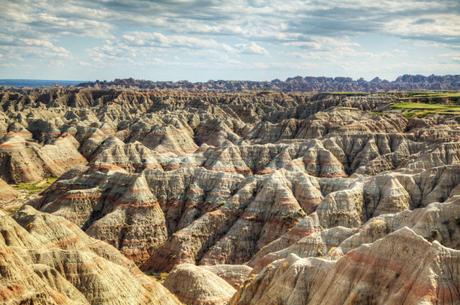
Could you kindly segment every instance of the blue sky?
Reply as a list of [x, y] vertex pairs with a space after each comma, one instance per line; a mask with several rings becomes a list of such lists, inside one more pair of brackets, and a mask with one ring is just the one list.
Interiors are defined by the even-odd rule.
[[139, 0], [75, 0], [65, 1], [43, 0], [0, 0], [0, 78], [22, 78], [86, 80], [123, 78], [130, 77], [155, 80], [178, 80], [205, 81], [211, 79], [271, 80], [277, 78], [284, 79], [291, 76], [345, 76], [370, 79], [377, 76], [391, 80], [402, 74], [460, 74], [460, 0], [427, 1], [409, 0], [383, 0], [379, 1], [361, 0], [340, 1], [241, 0], [161, 0], [157, 1]]

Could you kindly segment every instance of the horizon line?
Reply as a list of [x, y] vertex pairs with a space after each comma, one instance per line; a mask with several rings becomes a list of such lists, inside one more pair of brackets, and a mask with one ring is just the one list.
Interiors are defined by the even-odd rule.
[[64, 82], [82, 82], [80, 83], [89, 82], [109, 82], [117, 80], [126, 80], [128, 79], [144, 81], [161, 82], [181, 82], [200, 83], [204, 83], [214, 81], [236, 81], [263, 82], [271, 82], [277, 80], [284, 81], [295, 78], [299, 77], [303, 78], [330, 78], [334, 79], [339, 78], [347, 78], [353, 81], [364, 80], [368, 82], [373, 80], [377, 78], [383, 81], [389, 81], [391, 82], [396, 80], [400, 77], [408, 75], [409, 76], [421, 76], [425, 77], [436, 76], [444, 77], [449, 76], [460, 76], [460, 74], [413, 74], [405, 73], [398, 76], [392, 80], [376, 76], [370, 79], [367, 79], [363, 77], [355, 78], [348, 76], [327, 76], [323, 75], [317, 76], [307, 75], [303, 76], [299, 75], [289, 77], [283, 80], [276, 78], [269, 80], [236, 79], [209, 79], [206, 81], [191, 81], [186, 79], [178, 80], [157, 80], [140, 78], [128, 77], [116, 77], [110, 80], [104, 79], [83, 80], [61, 79], [50, 79], [28, 78], [0, 78], [0, 82], [5, 81], [42, 81], [51, 82], [55, 81]]

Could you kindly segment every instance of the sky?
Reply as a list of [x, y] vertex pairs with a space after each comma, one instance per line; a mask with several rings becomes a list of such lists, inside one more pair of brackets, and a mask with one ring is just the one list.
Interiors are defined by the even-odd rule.
[[160, 0], [156, 1], [140, 0], [0, 0], [0, 78], [87, 80], [108, 80], [131, 77], [141, 79], [206, 81], [211, 79], [256, 80], [284, 79], [295, 76], [344, 76], [369, 80], [377, 76], [391, 80], [402, 74], [460, 74], [460, 0], [328, 0], [266, 0]]

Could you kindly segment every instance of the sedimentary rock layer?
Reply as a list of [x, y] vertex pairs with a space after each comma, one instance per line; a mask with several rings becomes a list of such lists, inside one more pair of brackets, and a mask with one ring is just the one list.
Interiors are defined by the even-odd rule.
[[184, 303], [190, 305], [226, 305], [236, 291], [233, 287], [224, 280], [216, 275], [212, 272], [202, 267], [189, 264], [183, 264], [175, 267], [165, 280], [164, 285]]
[[[54, 88], [0, 90], [0, 177], [9, 183], [30, 182], [57, 175], [58, 180], [27, 204], [57, 219], [69, 221], [90, 236], [85, 238], [109, 243], [146, 272], [170, 272], [166, 284], [186, 304], [226, 304], [235, 292], [232, 304], [383, 304], [386, 299], [391, 303], [428, 304], [458, 303], [456, 296], [459, 242], [460, 118], [453, 114], [431, 114], [421, 117], [405, 115], [391, 106], [407, 96], [401, 93], [354, 94], [330, 94], [255, 92], [230, 93], [115, 89]], [[92, 298], [65, 273], [58, 272], [66, 281], [59, 279], [68, 299]], [[119, 290], [129, 299], [134, 290], [148, 298], [156, 298], [138, 280], [133, 281], [130, 274], [120, 271], [132, 283]], [[106, 257], [91, 247], [90, 252], [114, 263], [128, 260], [117, 253]], [[40, 259], [21, 254], [26, 263], [51, 265], [52, 259]], [[42, 244], [21, 247], [23, 253], [44, 250]], [[160, 295], [170, 296], [159, 286]], [[118, 277], [107, 272], [102, 277]], [[127, 269], [139, 271], [133, 264]], [[52, 285], [52, 291], [63, 292]]]
[[60, 217], [39, 212], [28, 206], [26, 206], [11, 217], [0, 211], [0, 229], [1, 233], [0, 244], [0, 303], [5, 304], [181, 304], [172, 294], [153, 279], [146, 276], [132, 263], [111, 246], [103, 242], [89, 237], [74, 224]]
[[304, 304], [457, 304], [460, 300], [460, 295], [457, 289], [460, 284], [460, 276], [458, 267], [460, 263], [460, 252], [444, 247], [437, 242], [431, 243], [405, 227], [370, 244], [366, 244], [352, 250], [336, 261], [319, 258], [300, 258], [292, 253], [285, 259], [279, 260], [268, 266], [234, 296], [230, 304], [263, 305], [288, 304], [293, 305]]

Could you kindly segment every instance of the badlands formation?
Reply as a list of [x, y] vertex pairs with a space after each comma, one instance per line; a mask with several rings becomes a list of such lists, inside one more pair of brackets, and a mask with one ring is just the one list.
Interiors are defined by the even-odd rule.
[[[349, 94], [250, 92], [226, 93], [128, 89], [55, 88], [51, 89], [5, 89], [0, 92], [0, 208], [0, 301], [6, 304], [148, 304], [231, 305], [406, 304], [460, 304], [460, 118], [459, 114], [431, 113], [421, 116], [402, 112], [392, 107], [408, 96], [402, 93]], [[59, 179], [15, 210], [2, 208], [18, 198], [18, 186], [36, 183], [51, 176]]]

